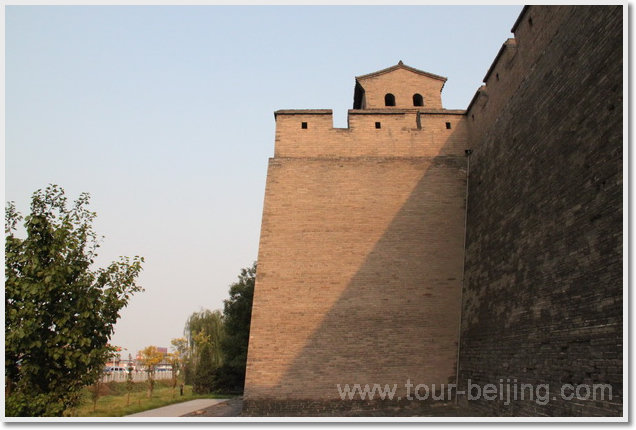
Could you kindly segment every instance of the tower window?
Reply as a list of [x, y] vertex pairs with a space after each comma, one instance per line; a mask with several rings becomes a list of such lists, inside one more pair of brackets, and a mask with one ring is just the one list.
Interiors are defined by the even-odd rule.
[[413, 97], [413, 106], [424, 106], [424, 100], [421, 94], [414, 94]]
[[375, 122], [375, 128], [377, 129], [381, 129], [381, 122]]
[[389, 93], [385, 95], [385, 106], [396, 106], [395, 96], [393, 94]]
[[301, 128], [303, 129], [307, 129], [308, 127], [308, 126], [307, 122], [302, 122], [301, 124]]
[[446, 129], [451, 129], [451, 124], [450, 122], [446, 122]]

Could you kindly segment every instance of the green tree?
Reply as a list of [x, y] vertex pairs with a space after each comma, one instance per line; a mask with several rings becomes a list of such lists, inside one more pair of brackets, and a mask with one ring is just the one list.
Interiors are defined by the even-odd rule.
[[[96, 408], [98, 400], [101, 395], [103, 384], [103, 375], [100, 375], [100, 377], [96, 378], [92, 385], [89, 386], [89, 390], [93, 403], [93, 411], [96, 411]], [[103, 362], [109, 361], [115, 358], [118, 354], [118, 347], [108, 346], [108, 350], [106, 351], [106, 355]]]
[[148, 388], [147, 397], [151, 399], [154, 388], [155, 382], [154, 377], [156, 370], [157, 366], [161, 363], [164, 358], [164, 354], [158, 350], [157, 346], [148, 346], [139, 352], [140, 362], [145, 369], [147, 373], [147, 378]]
[[[38, 190], [32, 196], [30, 214], [23, 218], [17, 211], [14, 202], [7, 203], [5, 214], [5, 412], [6, 416], [59, 416], [78, 402], [82, 388], [91, 384], [101, 376], [105, 359], [108, 354], [108, 343], [121, 309], [126, 306], [132, 294], [144, 290], [135, 284], [144, 258], [135, 257], [131, 260], [124, 257], [105, 268], [91, 269], [99, 246], [99, 239], [91, 226], [96, 214], [88, 210], [89, 194], [83, 193], [69, 208], [63, 189], [55, 185], [51, 185], [44, 190]], [[26, 238], [19, 238], [17, 234], [18, 226], [23, 220]]]
[[222, 313], [218, 310], [212, 311], [205, 309], [198, 312], [194, 312], [187, 320], [184, 332], [189, 344], [191, 355], [191, 364], [196, 368], [197, 363], [202, 355], [202, 351], [203, 345], [200, 339], [207, 339], [211, 345], [206, 345], [206, 353], [210, 355], [211, 362], [213, 366], [217, 367], [222, 364], [223, 358], [220, 346], [225, 335], [223, 317]]
[[198, 346], [198, 354], [193, 381], [193, 392], [196, 394], [204, 394], [209, 393], [213, 390], [215, 377], [218, 364], [214, 363], [213, 358], [214, 354], [212, 353], [213, 345], [211, 338], [202, 331], [194, 336], [196, 343]]
[[178, 338], [172, 339], [171, 344], [172, 352], [168, 355], [167, 359], [172, 367], [172, 376], [171, 380], [172, 388], [172, 395], [174, 398], [174, 393], [180, 376], [188, 353], [187, 339], [183, 338]]
[[127, 368], [126, 381], [125, 385], [127, 394], [127, 399], [126, 406], [130, 406], [130, 395], [134, 387], [133, 374], [134, 368], [131, 361], [130, 360]]
[[225, 336], [220, 345], [223, 352], [225, 363], [218, 376], [217, 385], [227, 390], [233, 390], [242, 391], [244, 386], [252, 309], [257, 263], [255, 262], [252, 267], [242, 269], [238, 281], [230, 286], [229, 299], [224, 301], [224, 316]]

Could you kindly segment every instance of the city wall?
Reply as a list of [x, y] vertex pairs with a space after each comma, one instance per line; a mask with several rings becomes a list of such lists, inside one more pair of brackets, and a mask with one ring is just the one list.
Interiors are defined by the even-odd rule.
[[[367, 93], [360, 96], [358, 109], [349, 110], [347, 129], [334, 128], [330, 110], [276, 111], [276, 148], [268, 172], [246, 379], [244, 413], [249, 415], [314, 414], [343, 407], [336, 384], [397, 384], [399, 398], [408, 379], [417, 384], [458, 383], [461, 392], [471, 384], [549, 385], [550, 401], [541, 405], [534, 399], [470, 400], [466, 393], [456, 398], [470, 415], [622, 415], [623, 362], [622, 159], [622, 8], [591, 6], [530, 6], [522, 12], [479, 89], [465, 112], [438, 108], [384, 109], [372, 89], [377, 73], [367, 76]], [[606, 383], [612, 386], [612, 399], [564, 400], [559, 390], [565, 383], [575, 387]], [[374, 407], [378, 405], [352, 403], [348, 406]]]
[[[460, 396], [461, 404], [480, 414], [524, 416], [621, 415], [623, 382], [623, 254], [623, 192], [622, 7], [562, 6], [557, 7], [529, 7], [523, 11], [513, 30], [516, 37], [505, 44], [467, 112], [472, 146], [468, 197], [466, 267], [463, 300], [459, 382], [464, 390], [468, 380], [477, 385], [508, 383], [549, 384], [549, 403], [541, 405], [527, 395], [523, 401], [490, 400], [468, 401], [468, 395]], [[563, 399], [561, 389], [566, 383], [584, 395], [586, 385], [611, 384], [613, 398]]]

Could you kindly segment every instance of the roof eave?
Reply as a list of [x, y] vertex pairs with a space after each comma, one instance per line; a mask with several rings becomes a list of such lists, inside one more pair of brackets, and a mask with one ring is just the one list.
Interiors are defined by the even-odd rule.
[[379, 76], [388, 73], [392, 72], [399, 69], [404, 69], [412, 72], [418, 74], [445, 82], [447, 81], [447, 78], [427, 72], [405, 65], [400, 61], [397, 65], [375, 72], [368, 74], [359, 76], [355, 78], [357, 81]]

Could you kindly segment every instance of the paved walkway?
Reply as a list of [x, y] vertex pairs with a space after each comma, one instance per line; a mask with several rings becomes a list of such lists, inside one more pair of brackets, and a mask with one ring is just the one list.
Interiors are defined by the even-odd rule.
[[[451, 403], [446, 404], [437, 404], [419, 408], [415, 405], [410, 408], [384, 408], [373, 410], [328, 410], [320, 412], [302, 411], [279, 411], [257, 416], [286, 417], [464, 417], [471, 416], [467, 412]], [[128, 416], [131, 417], [237, 417], [242, 416], [242, 398], [238, 397], [230, 399], [200, 399], [151, 410]]]
[[197, 411], [208, 408], [221, 403], [227, 402], [229, 399], [198, 399], [186, 402], [179, 403], [134, 414], [126, 416], [129, 417], [180, 417], [189, 414], [195, 414]]
[[237, 417], [241, 415], [242, 409], [242, 398], [234, 398], [227, 401], [184, 415], [184, 417]]

